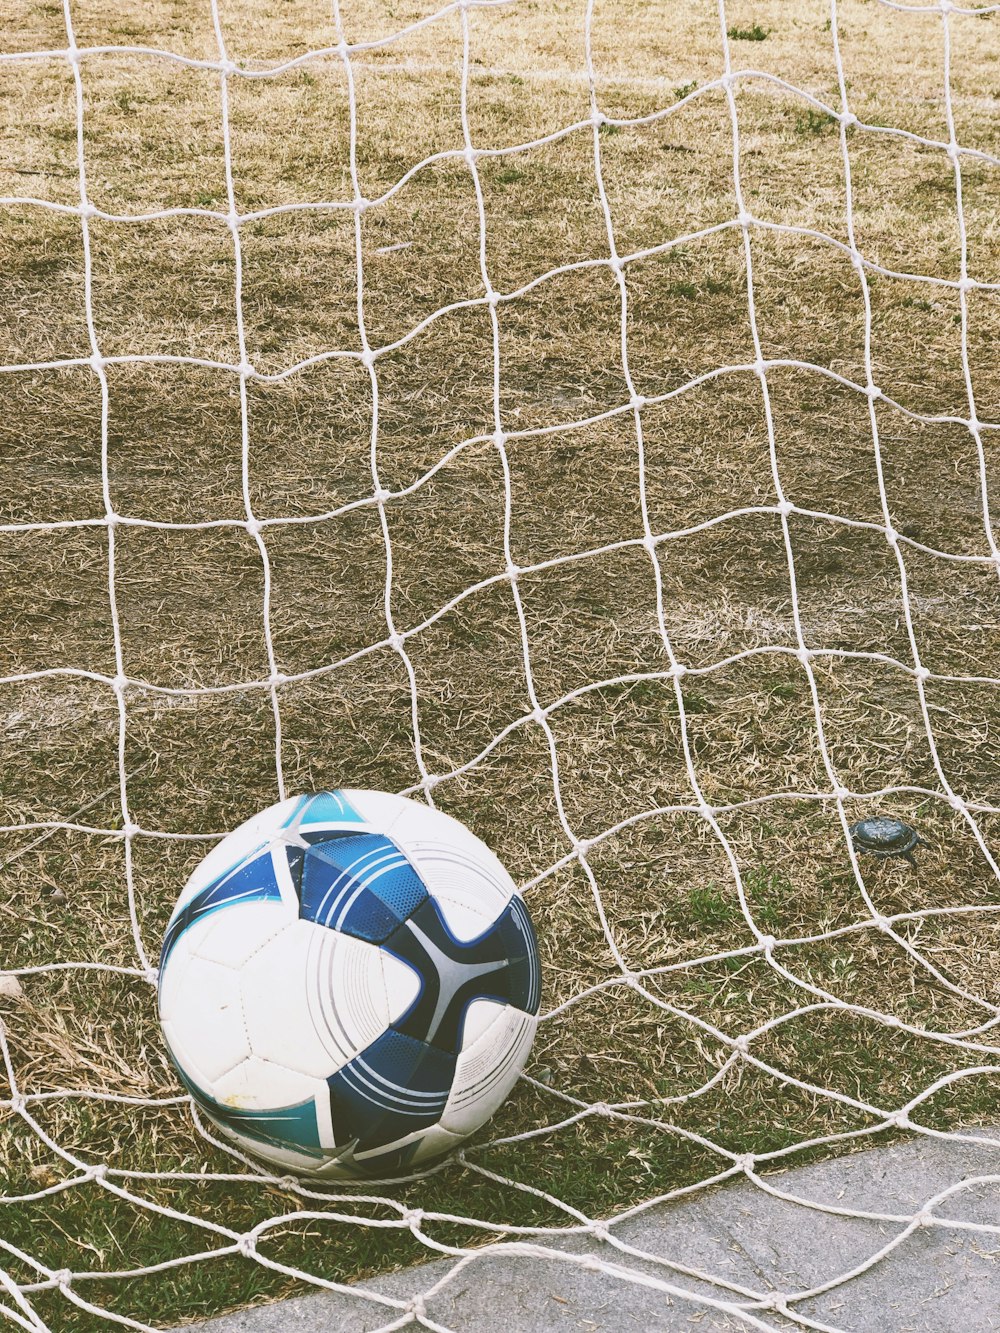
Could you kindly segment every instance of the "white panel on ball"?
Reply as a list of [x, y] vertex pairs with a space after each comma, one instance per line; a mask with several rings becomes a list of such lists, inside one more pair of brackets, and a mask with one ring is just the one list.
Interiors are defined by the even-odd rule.
[[462, 1034], [462, 1050], [468, 1050], [483, 1036], [496, 1019], [506, 1011], [507, 1005], [490, 999], [480, 998], [470, 1003], [465, 1012], [464, 1023]]
[[[321, 1080], [338, 1067], [345, 1057], [344, 1049], [315, 1017], [316, 1005], [310, 1002], [310, 991], [315, 984], [316, 968], [303, 965], [318, 928], [308, 922], [296, 920], [286, 923], [282, 930], [264, 943], [246, 962], [240, 973], [247, 1030], [254, 1054]], [[328, 948], [333, 951], [335, 944], [332, 937]], [[321, 938], [314, 943], [322, 949]]]
[[173, 991], [170, 1000], [170, 1045], [174, 1055], [204, 1083], [209, 1084], [251, 1055], [244, 1022], [239, 974], [231, 969], [194, 956], [187, 960], [182, 986]]
[[211, 914], [193, 923], [182, 937], [177, 947], [195, 956], [232, 969], [239, 969], [270, 940], [285, 930], [295, 917], [283, 902], [271, 899], [250, 901], [241, 905], [239, 912], [227, 910]]
[[[347, 937], [308, 921], [294, 920], [261, 947], [241, 970], [244, 1010], [253, 1053], [324, 1080], [380, 1035], [391, 1020], [386, 998], [385, 963], [395, 964], [393, 971], [404, 974], [404, 984], [395, 987], [407, 1008], [419, 990], [419, 979], [405, 964], [387, 957], [377, 945]], [[272, 984], [275, 977], [283, 979], [280, 987]]]
[[374, 828], [389, 832], [396, 821], [410, 805], [415, 804], [406, 798], [393, 794], [364, 789], [346, 789], [342, 794], [365, 822]]
[[[383, 971], [382, 980], [384, 991], [386, 1026], [396, 1022], [408, 1011], [420, 992], [421, 984], [419, 976], [403, 961], [380, 949], [379, 954]], [[373, 986], [373, 993], [381, 996], [384, 992]]]
[[322, 1080], [254, 1055], [220, 1077], [212, 1085], [212, 1093], [217, 1101], [231, 1107], [247, 1110], [267, 1110], [298, 1104], [325, 1093], [325, 1086]]
[[439, 905], [445, 920], [456, 939], [466, 942], [477, 937], [499, 916], [515, 892], [514, 882], [499, 860], [482, 841], [458, 821], [448, 815], [410, 801], [409, 807], [392, 827], [392, 836], [418, 871], [428, 891]]
[[458, 1059], [451, 1092], [440, 1123], [444, 1127], [460, 1135], [471, 1134], [494, 1113], [512, 1089], [529, 1053], [537, 1023], [536, 1017], [507, 1006], [473, 1045], [464, 1048]]
[[158, 991], [158, 1009], [161, 1022], [166, 1022], [172, 1018], [176, 1001], [180, 999], [183, 1005], [186, 988], [186, 980], [191, 961], [187, 953], [179, 954], [172, 960], [170, 969], [160, 972]]

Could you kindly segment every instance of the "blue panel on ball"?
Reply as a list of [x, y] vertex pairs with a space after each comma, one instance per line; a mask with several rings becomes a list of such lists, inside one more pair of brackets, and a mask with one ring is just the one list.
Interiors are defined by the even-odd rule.
[[320, 1159], [327, 1153], [320, 1143], [316, 1107], [314, 1097], [301, 1103], [262, 1111], [234, 1107], [216, 1100], [190, 1080], [174, 1062], [181, 1080], [200, 1106], [216, 1121], [235, 1132], [262, 1143], [290, 1149]]
[[522, 900], [516, 894], [511, 900], [505, 912], [498, 921], [497, 926], [506, 947], [509, 966], [507, 981], [510, 1004], [531, 1014], [537, 1013], [540, 1005], [540, 970], [536, 937], [526, 908]]
[[332, 1122], [337, 1142], [352, 1141], [356, 1152], [390, 1144], [416, 1130], [434, 1125], [443, 1113], [453, 1081], [456, 1056], [390, 1028], [327, 1081], [330, 1089]]
[[398, 1031], [450, 1052], [457, 1052], [462, 1045], [465, 1016], [470, 1004], [479, 999], [490, 999], [536, 1014], [540, 1000], [537, 947], [527, 912], [521, 900], [514, 896], [497, 920], [476, 939], [460, 942], [451, 933], [437, 903], [432, 898], [418, 907], [385, 942], [385, 948], [412, 968], [421, 979], [421, 990], [410, 1008], [395, 1024]]
[[178, 939], [194, 922], [209, 914], [235, 903], [272, 899], [280, 901], [281, 893], [275, 878], [274, 868], [269, 849], [265, 846], [226, 872], [193, 897], [168, 925], [161, 952], [160, 964], [161, 970]]
[[370, 942], [381, 943], [391, 935], [414, 909], [427, 898], [427, 893], [418, 875], [402, 853], [388, 838], [376, 833], [329, 833], [322, 842], [314, 843], [304, 854], [299, 875], [300, 914], [303, 918]]

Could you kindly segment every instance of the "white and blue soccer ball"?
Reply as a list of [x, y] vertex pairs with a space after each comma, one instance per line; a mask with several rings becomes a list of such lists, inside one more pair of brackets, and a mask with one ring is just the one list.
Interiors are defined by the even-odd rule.
[[372, 791], [342, 790], [286, 800], [267, 809], [225, 837], [199, 864], [180, 895], [164, 937], [159, 974], [159, 1011], [166, 1045], [183, 1082], [209, 1120], [237, 1145], [287, 1172], [338, 1179], [400, 1175], [449, 1153], [485, 1122], [507, 1097], [527, 1057], [535, 1032], [540, 996], [539, 954], [527, 910], [499, 859], [459, 821], [410, 799]]

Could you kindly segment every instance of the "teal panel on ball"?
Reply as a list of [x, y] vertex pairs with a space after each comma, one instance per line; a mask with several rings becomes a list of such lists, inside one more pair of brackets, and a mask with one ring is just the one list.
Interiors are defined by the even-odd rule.
[[280, 1147], [296, 1149], [308, 1155], [322, 1158], [327, 1154], [320, 1144], [315, 1098], [293, 1105], [260, 1111], [237, 1107], [219, 1102], [194, 1084], [179, 1067], [175, 1066], [183, 1083], [199, 1105], [216, 1121], [237, 1133], [260, 1142]]
[[353, 808], [341, 791], [328, 791], [319, 793], [307, 799], [307, 803], [301, 815], [297, 815], [301, 822], [327, 822], [331, 823], [346, 822], [364, 822], [361, 815]]

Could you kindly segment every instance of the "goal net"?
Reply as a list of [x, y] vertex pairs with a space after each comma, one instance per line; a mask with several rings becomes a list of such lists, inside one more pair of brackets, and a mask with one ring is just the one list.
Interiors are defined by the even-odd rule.
[[[556, 1259], [615, 1299], [630, 1289], [721, 1326], [838, 1328], [838, 1308], [920, 1228], [963, 1228], [994, 1244], [998, 1228], [962, 1206], [988, 1179], [967, 1153], [996, 1146], [997, 687], [1000, 683], [994, 454], [1000, 420], [996, 101], [999, 7], [827, 0], [698, 3], [367, 0], [14, 3], [0, 55], [1, 326], [0, 716], [5, 748], [0, 840], [0, 1312], [23, 1330], [158, 1329], [310, 1289], [337, 1293], [357, 1328], [456, 1327], [459, 1292], [500, 1255], [528, 1276]], [[543, 959], [543, 1009], [533, 1055], [514, 1094], [484, 1131], [445, 1164], [399, 1181], [321, 1187], [279, 1176], [223, 1144], [178, 1088], [156, 1024], [156, 957], [172, 903], [192, 867], [228, 829], [284, 795], [341, 786], [401, 791], [460, 817], [502, 857], [531, 907]], [[798, 1241], [768, 1271], [635, 1230], [667, 1203], [799, 1209]], [[852, 1187], [853, 1150], [932, 1138], [955, 1149], [953, 1174], [875, 1203]], [[904, 821], [924, 842], [912, 860], [859, 855], [849, 828], [876, 814]], [[869, 1226], [854, 1246], [807, 1257], [812, 1227], [832, 1217]], [[839, 1185], [805, 1187], [787, 1169], [840, 1156]]]

